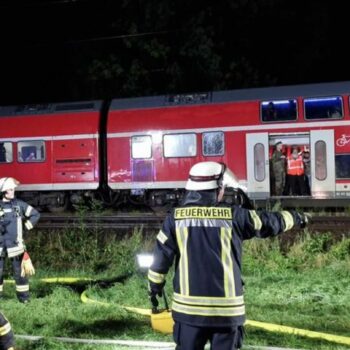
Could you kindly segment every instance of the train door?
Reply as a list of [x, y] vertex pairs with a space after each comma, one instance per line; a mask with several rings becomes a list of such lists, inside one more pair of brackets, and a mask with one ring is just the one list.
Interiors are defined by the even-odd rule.
[[266, 198], [270, 196], [270, 186], [269, 163], [269, 146], [268, 133], [251, 133], [246, 135], [247, 168], [248, 195], [253, 199], [261, 199]]
[[335, 161], [334, 138], [334, 130], [316, 130], [310, 132], [311, 174], [311, 192], [313, 197], [333, 197], [335, 194]]

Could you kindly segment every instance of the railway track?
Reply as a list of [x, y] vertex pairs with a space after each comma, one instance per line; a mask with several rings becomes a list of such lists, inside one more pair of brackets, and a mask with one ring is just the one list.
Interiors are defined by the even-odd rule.
[[[82, 227], [109, 230], [118, 229], [131, 230], [136, 227], [142, 227], [148, 230], [159, 230], [166, 215], [157, 215], [153, 213], [126, 214], [108, 215], [103, 215], [99, 216], [93, 215], [83, 217], [75, 215], [55, 215], [43, 213], [37, 227], [39, 229], [57, 229], [78, 228]], [[348, 233], [350, 236], [350, 216], [313, 216], [308, 227], [309, 231]]]

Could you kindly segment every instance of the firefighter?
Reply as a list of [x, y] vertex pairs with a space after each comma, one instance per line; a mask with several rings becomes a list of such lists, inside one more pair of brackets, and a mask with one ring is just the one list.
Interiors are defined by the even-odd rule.
[[262, 210], [247, 209], [242, 206], [221, 204], [225, 187], [234, 187], [233, 174], [224, 164], [213, 162], [199, 162], [191, 168], [184, 198], [180, 206], [172, 210], [167, 216], [157, 236], [153, 262], [148, 271], [149, 294], [153, 307], [158, 305], [157, 297], [162, 296], [166, 274], [175, 259], [174, 291], [172, 309], [172, 315], [175, 322], [173, 332], [177, 350], [202, 350], [209, 340], [212, 350], [229, 350], [241, 348], [243, 340], [243, 325], [245, 321], [245, 310], [241, 274], [242, 241], [255, 237], [264, 238], [277, 235], [294, 227], [304, 227], [307, 221], [304, 215], [291, 211], [270, 212]]
[[3, 287], [3, 274], [5, 258], [8, 257], [12, 262], [14, 277], [16, 285], [16, 292], [18, 300], [23, 303], [29, 303], [29, 282], [27, 276], [35, 273], [25, 247], [23, 237], [23, 229], [31, 230], [38, 221], [40, 216], [39, 212], [23, 201], [15, 198], [15, 188], [20, 184], [17, 180], [11, 177], [5, 177], [0, 179], [0, 192], [1, 194], [0, 207], [0, 294], [2, 297]]
[[14, 350], [14, 335], [9, 322], [4, 315], [0, 312], [0, 350]]

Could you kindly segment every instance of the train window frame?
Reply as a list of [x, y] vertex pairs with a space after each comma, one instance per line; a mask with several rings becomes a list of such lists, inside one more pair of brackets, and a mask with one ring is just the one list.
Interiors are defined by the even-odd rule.
[[[135, 135], [133, 136], [132, 136], [130, 141], [131, 143], [130, 147], [131, 149], [131, 155], [132, 159], [151, 159], [153, 154], [153, 143], [152, 136], [150, 135]], [[149, 139], [149, 146], [148, 151], [149, 156], [135, 156], [134, 154], [134, 150], [133, 146], [134, 144], [133, 140], [137, 138], [145, 138]]]
[[[5, 154], [5, 158], [4, 160], [0, 160], [0, 164], [8, 164], [13, 163], [14, 159], [13, 152], [14, 148], [13, 146], [13, 142], [5, 140], [1, 140], [0, 143], [5, 150], [5, 152], [2, 152]], [[10, 145], [11, 147], [10, 153], [8, 151], [5, 144]], [[7, 159], [7, 154], [9, 154], [11, 155], [11, 160]]]
[[[350, 153], [342, 153], [340, 154], [335, 154], [335, 167], [336, 179], [339, 180], [349, 180], [350, 178], [350, 169], [348, 174], [348, 176], [339, 177], [338, 174], [339, 174], [338, 159], [341, 157], [348, 157], [350, 161]], [[346, 160], [344, 163], [349, 164]], [[348, 167], [347, 167], [348, 169], [350, 168]], [[344, 168], [346, 168], [345, 166]]]
[[[266, 163], [265, 150], [265, 145], [261, 142], [259, 142], [254, 145], [253, 156], [254, 154], [254, 177], [255, 181], [260, 182], [266, 181], [265, 180], [267, 175], [266, 172], [265, 161]], [[256, 153], [257, 147], [261, 147], [262, 151], [261, 153], [263, 154], [263, 160], [259, 160], [257, 156], [257, 151]], [[260, 175], [258, 178], [258, 171], [261, 169], [263, 169], [263, 175], [261, 179], [260, 180]]]
[[[269, 123], [267, 124], [276, 123], [285, 123], [294, 121], [298, 120], [299, 114], [298, 105], [298, 101], [295, 97], [291, 99], [286, 99], [268, 100], [264, 100], [260, 102], [260, 122], [263, 123]], [[274, 106], [285, 102], [286, 103], [290, 103], [292, 100], [295, 104], [295, 117], [287, 119], [278, 119], [276, 116], [276, 119], [270, 120], [264, 120], [264, 116], [263, 107], [264, 104], [270, 105], [272, 103]]]
[[[314, 121], [323, 120], [321, 121], [328, 120], [343, 120], [344, 118], [344, 101], [342, 96], [321, 96], [317, 97], [313, 97], [305, 98], [303, 100], [304, 120], [309, 121]], [[325, 117], [311, 118], [307, 116], [307, 110], [306, 103], [312, 100], [317, 101], [321, 101], [332, 100], [335, 99], [340, 99], [341, 103], [341, 115], [339, 116], [329, 115], [330, 111], [329, 112], [329, 107], [327, 107], [328, 111], [326, 116]], [[337, 113], [340, 110], [336, 110]]]
[[[202, 152], [203, 156], [213, 157], [216, 156], [223, 156], [225, 153], [225, 133], [222, 131], [211, 131], [209, 132], [203, 132], [202, 135]], [[221, 136], [221, 149], [222, 149], [221, 153], [210, 153], [210, 154], [205, 152], [205, 136], [211, 134], [220, 134]]]
[[[315, 142], [315, 155], [314, 159], [315, 165], [315, 178], [319, 181], [324, 181], [326, 180], [328, 176], [327, 167], [327, 143], [323, 140], [319, 140]], [[319, 145], [323, 145], [320, 148]], [[318, 159], [322, 159], [322, 163], [320, 160]], [[325, 175], [321, 175], [319, 174], [324, 174]]]
[[[45, 140], [23, 140], [17, 142], [17, 162], [22, 163], [42, 163], [46, 161], [46, 145]], [[28, 145], [28, 146], [25, 147], [36, 147], [35, 144], [40, 143], [41, 143], [40, 149], [42, 146], [43, 148], [43, 152], [42, 150], [43, 156], [43, 157], [39, 159], [33, 159], [28, 158], [30, 155], [25, 158], [27, 159], [21, 159], [23, 146], [22, 147], [19, 145], [25, 143], [30, 144], [32, 141], [33, 145], [33, 146]]]
[[[163, 157], [166, 158], [191, 158], [196, 157], [198, 152], [197, 139], [197, 134], [195, 133], [168, 133], [163, 135], [162, 145], [163, 147]], [[183, 136], [187, 135], [193, 135], [194, 139], [194, 154], [188, 155], [167, 155], [166, 152], [166, 148], [167, 150], [165, 139], [170, 136], [170, 137], [179, 136]]]

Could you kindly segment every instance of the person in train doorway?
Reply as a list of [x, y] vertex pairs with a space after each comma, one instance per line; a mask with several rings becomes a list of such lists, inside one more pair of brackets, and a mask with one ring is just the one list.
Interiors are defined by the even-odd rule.
[[13, 333], [10, 323], [2, 312], [0, 312], [0, 350], [15, 350], [14, 346], [15, 346], [14, 334]]
[[273, 190], [272, 194], [276, 196], [282, 196], [285, 185], [286, 173], [286, 158], [282, 151], [283, 145], [281, 141], [279, 141], [275, 144], [275, 148], [271, 158], [272, 175], [273, 181]]
[[186, 187], [186, 192], [180, 206], [173, 209], [167, 216], [157, 236], [153, 254], [154, 260], [148, 271], [149, 296], [154, 308], [158, 305], [157, 297], [162, 296], [166, 275], [175, 259], [174, 291], [172, 309], [172, 315], [175, 322], [173, 331], [173, 335], [177, 350], [202, 350], [209, 340], [212, 350], [224, 350], [241, 349], [243, 341], [245, 310], [241, 272], [242, 241], [255, 237], [264, 238], [277, 235], [290, 229], [305, 227], [307, 221], [305, 216], [294, 211], [269, 212], [262, 210], [247, 209], [242, 205], [231, 205], [222, 203], [225, 187], [236, 187], [237, 183], [232, 172], [224, 164], [215, 162], [200, 162], [191, 167]]
[[18, 300], [23, 303], [29, 303], [29, 286], [28, 275], [34, 274], [34, 270], [25, 247], [23, 239], [23, 229], [31, 230], [38, 221], [40, 217], [39, 212], [30, 205], [19, 199], [15, 198], [15, 188], [20, 184], [17, 180], [11, 177], [4, 177], [0, 179], [0, 192], [1, 194], [0, 207], [0, 295], [2, 298], [3, 288], [3, 275], [5, 258], [8, 257], [12, 262], [14, 277], [16, 285], [16, 292]]
[[292, 146], [290, 155], [287, 159], [287, 173], [288, 177], [286, 186], [287, 190], [285, 192], [287, 195], [290, 194], [294, 196], [306, 195], [305, 176], [304, 163], [299, 148], [296, 146]]

